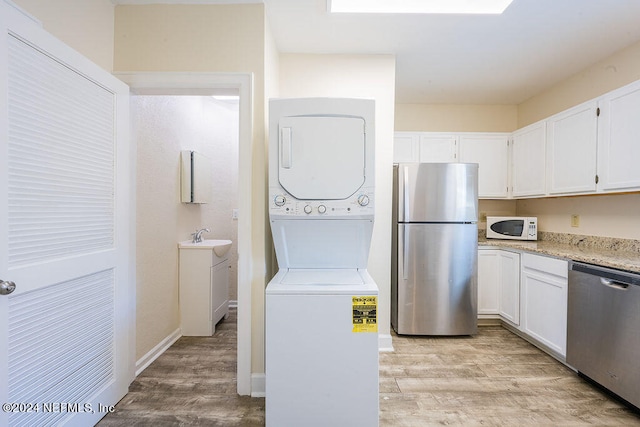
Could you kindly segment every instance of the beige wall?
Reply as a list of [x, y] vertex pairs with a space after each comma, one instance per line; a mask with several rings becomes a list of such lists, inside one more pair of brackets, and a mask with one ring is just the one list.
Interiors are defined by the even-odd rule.
[[[265, 156], [262, 158], [264, 174], [260, 178], [264, 179], [263, 183], [265, 211], [264, 223], [265, 233], [265, 260], [268, 280], [275, 274], [276, 264], [270, 228], [266, 194], [268, 194], [268, 148], [268, 103], [270, 98], [279, 97], [279, 54], [265, 16], [265, 72], [264, 123], [265, 134], [264, 147]], [[252, 301], [259, 302], [260, 306], [254, 308], [255, 315], [260, 316], [252, 326], [252, 359], [253, 373], [260, 375], [265, 372], [264, 361], [264, 324], [258, 321], [264, 319], [264, 290], [257, 289]]]
[[554, 114], [632, 82], [640, 79], [640, 41], [600, 61], [580, 72], [558, 83], [541, 93], [518, 105], [518, 128], [523, 127]]
[[476, 105], [432, 104], [395, 104], [395, 131], [425, 131], [448, 132], [511, 132], [517, 128], [517, 105]]
[[379, 334], [388, 336], [390, 327], [390, 265], [391, 243], [391, 190], [393, 143], [393, 129], [395, 82], [395, 57], [388, 55], [328, 55], [282, 54], [280, 58], [280, 96], [285, 97], [325, 97], [332, 96], [376, 99], [376, 118], [375, 180], [376, 185], [375, 198], [376, 202], [375, 219], [368, 269], [380, 289], [379, 304]]
[[[538, 216], [539, 231], [632, 239], [640, 239], [640, 193], [633, 194], [599, 195], [517, 200], [479, 200], [479, 213], [489, 216], [506, 216], [510, 215], [529, 216]], [[574, 213], [580, 216], [579, 227], [571, 227], [571, 217]], [[486, 221], [478, 221], [479, 229], [486, 229]]]
[[[517, 214], [525, 216], [537, 215], [539, 222], [539, 230], [564, 233], [633, 239], [640, 239], [640, 194], [628, 194], [626, 195], [604, 195], [521, 200], [517, 202]], [[574, 213], [580, 215], [579, 228], [571, 227], [571, 217]]]
[[478, 207], [479, 218], [478, 219], [478, 230], [486, 230], [486, 216], [511, 216], [516, 215], [516, 200], [479, 200]]
[[[252, 244], [249, 276], [251, 281], [252, 299], [252, 372], [264, 372], [263, 347], [264, 289], [267, 275], [265, 234], [266, 226], [265, 193], [266, 195], [265, 121], [265, 17], [264, 4], [243, 5], [168, 5], [116, 6], [115, 15], [114, 70], [119, 71], [172, 71], [233, 72], [254, 73], [254, 93], [252, 159], [253, 164], [252, 193], [252, 208], [250, 213], [252, 226]], [[151, 335], [155, 339], [143, 342], [138, 338], [137, 347], [138, 357], [149, 351], [153, 340], [157, 342], [170, 334], [178, 325], [168, 325], [153, 321], [167, 315], [160, 310], [153, 311], [154, 299], [137, 302], [147, 306], [152, 316], [138, 323], [137, 336]], [[153, 283], [147, 281], [138, 283], [139, 294], [151, 294]], [[139, 278], [144, 273], [146, 266], [139, 266]]]
[[113, 67], [114, 25], [114, 4], [109, 0], [13, 0], [17, 5], [41, 21], [44, 29], [107, 71], [112, 71]]
[[[543, 231], [637, 239], [640, 238], [640, 194], [622, 194], [620, 195], [572, 197], [536, 199], [517, 201], [518, 214], [539, 216], [539, 228]], [[547, 117], [568, 108], [640, 79], [640, 41], [608, 57], [526, 101], [518, 106], [518, 123], [521, 127]], [[570, 218], [572, 214], [580, 214], [580, 227], [576, 228], [570, 226]]]

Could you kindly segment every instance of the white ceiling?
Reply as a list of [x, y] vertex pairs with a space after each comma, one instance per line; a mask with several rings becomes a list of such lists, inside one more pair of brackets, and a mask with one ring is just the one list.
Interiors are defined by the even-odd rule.
[[640, 0], [515, 0], [502, 15], [380, 15], [328, 14], [325, 0], [110, 0], [116, 4], [142, 4], [157, 3], [202, 4], [265, 3], [268, 18], [278, 49], [285, 53], [390, 54], [396, 56], [396, 103], [499, 104], [518, 104], [619, 50], [640, 40]]
[[279, 50], [286, 53], [390, 54], [396, 55], [396, 103], [511, 104], [518, 104], [558, 82], [640, 39], [640, 0], [515, 0], [502, 15], [376, 15], [330, 14], [326, 12], [326, 0], [264, 0], [272, 32]]

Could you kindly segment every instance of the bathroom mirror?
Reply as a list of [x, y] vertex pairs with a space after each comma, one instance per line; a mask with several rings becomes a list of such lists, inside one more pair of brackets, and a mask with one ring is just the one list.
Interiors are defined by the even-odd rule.
[[211, 163], [210, 159], [199, 153], [194, 151], [181, 151], [181, 202], [186, 203], [210, 203], [212, 188], [211, 180], [212, 176], [211, 171]]

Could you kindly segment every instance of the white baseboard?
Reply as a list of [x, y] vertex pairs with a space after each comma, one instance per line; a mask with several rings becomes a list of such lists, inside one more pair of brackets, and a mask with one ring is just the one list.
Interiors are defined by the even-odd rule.
[[266, 378], [264, 373], [257, 373], [259, 374], [251, 373], [251, 397], [265, 397], [266, 392], [266, 388], [265, 381]]
[[136, 377], [141, 373], [154, 361], [162, 354], [182, 336], [181, 329], [179, 328], [165, 338], [158, 344], [153, 348], [146, 354], [136, 362], [136, 368], [135, 373]]
[[378, 336], [379, 352], [393, 352], [394, 350], [392, 340], [392, 336], [389, 334], [381, 334]]
[[237, 309], [238, 307], [238, 301], [236, 300], [229, 300], [229, 307], [230, 309], [235, 308]]

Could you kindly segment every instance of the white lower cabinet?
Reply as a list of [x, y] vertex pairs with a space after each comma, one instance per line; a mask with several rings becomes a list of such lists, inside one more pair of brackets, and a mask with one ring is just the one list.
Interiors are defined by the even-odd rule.
[[515, 325], [519, 325], [520, 297], [520, 254], [503, 250], [493, 249], [479, 249], [478, 256], [478, 313], [480, 317], [491, 318], [497, 315]]
[[522, 253], [521, 308], [521, 330], [525, 333], [557, 353], [564, 358], [566, 354], [567, 310], [568, 280], [568, 261], [527, 253]]
[[568, 261], [526, 252], [514, 252], [501, 249], [480, 247], [478, 251], [478, 315], [479, 319], [499, 318], [522, 333], [523, 337], [527, 337], [562, 359], [566, 356], [568, 273]]
[[477, 294], [478, 296], [478, 314], [480, 318], [492, 318], [497, 317], [499, 310], [499, 287], [500, 279], [497, 274], [499, 261], [498, 253], [502, 251], [497, 250], [480, 248], [478, 252]]
[[499, 313], [501, 317], [515, 325], [520, 325], [520, 254], [502, 250], [500, 254], [500, 264], [499, 266], [501, 279], [499, 309]]
[[215, 331], [215, 325], [224, 317], [228, 316], [229, 296], [229, 260], [227, 255], [221, 257], [217, 256], [213, 249], [207, 248], [180, 248], [179, 253], [179, 300], [182, 335], [187, 336], [211, 336]]

